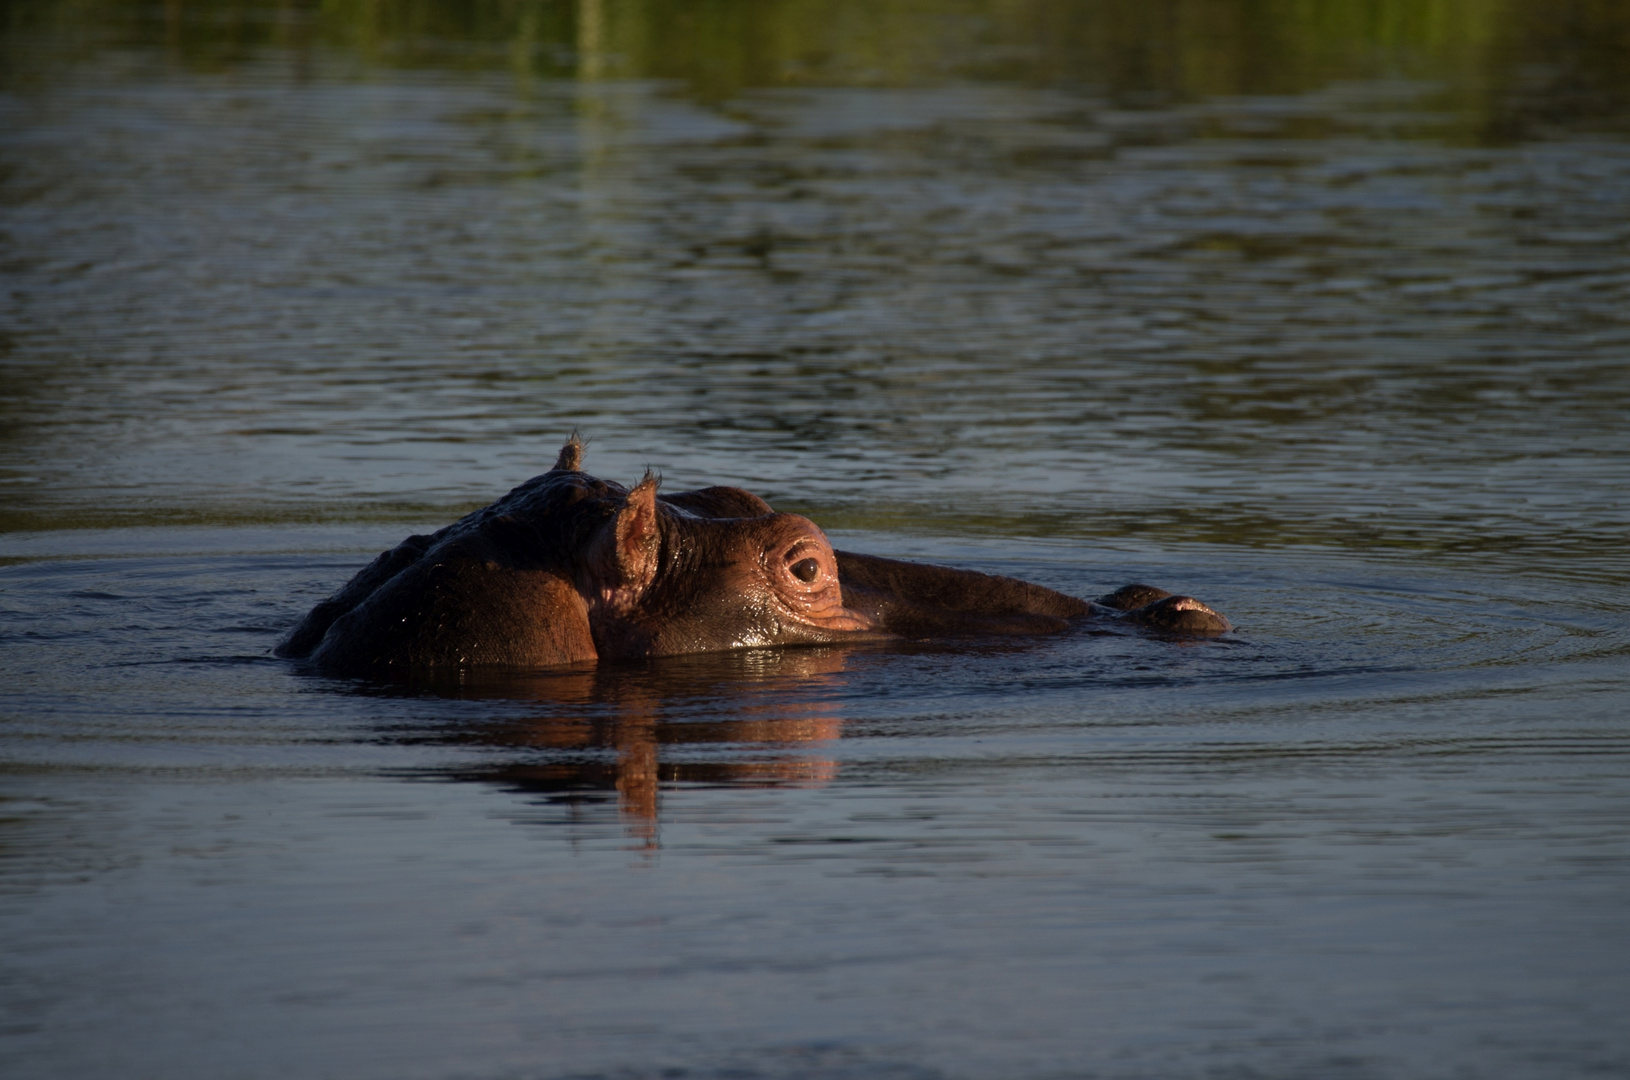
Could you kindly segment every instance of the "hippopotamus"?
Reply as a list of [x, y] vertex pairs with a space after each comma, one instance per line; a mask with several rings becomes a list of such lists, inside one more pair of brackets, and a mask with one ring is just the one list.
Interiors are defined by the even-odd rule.
[[1090, 601], [1010, 577], [834, 550], [814, 521], [774, 510], [763, 499], [737, 487], [717, 486], [667, 495], [650, 472], [631, 488], [583, 473], [584, 443], [574, 434], [550, 470], [432, 535], [414, 535], [382, 554], [305, 617], [276, 649], [278, 656], [307, 660], [326, 673], [361, 675], [493, 667], [538, 668], [746, 648], [1060, 632], [1080, 623], [1110, 621], [1168, 634], [1209, 637], [1232, 629], [1227, 619], [1193, 598], [1136, 583]]

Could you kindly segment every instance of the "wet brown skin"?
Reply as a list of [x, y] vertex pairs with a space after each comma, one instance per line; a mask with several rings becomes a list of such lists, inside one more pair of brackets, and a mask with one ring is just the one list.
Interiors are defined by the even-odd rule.
[[308, 660], [327, 672], [351, 674], [471, 667], [554, 667], [606, 659], [673, 655], [765, 646], [1056, 632], [1085, 620], [1114, 620], [1165, 633], [1206, 636], [1231, 630], [1228, 620], [1196, 600], [1135, 584], [1090, 602], [1016, 579], [833, 550], [818, 527], [804, 517], [778, 512], [749, 492], [724, 486], [661, 496], [651, 475], [630, 489], [582, 473], [582, 445], [575, 437], [563, 449], [553, 469], [431, 536], [414, 536], [374, 560], [331, 598], [317, 605], [277, 648], [278, 656]]

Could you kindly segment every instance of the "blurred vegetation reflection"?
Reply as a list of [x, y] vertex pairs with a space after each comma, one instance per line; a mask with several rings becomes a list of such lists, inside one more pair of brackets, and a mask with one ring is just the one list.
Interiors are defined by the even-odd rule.
[[43, 75], [45, 54], [16, 44], [42, 32], [85, 51], [108, 45], [159, 45], [194, 69], [230, 66], [267, 47], [345, 51], [373, 65], [507, 69], [526, 77], [678, 79], [699, 97], [720, 101], [747, 87], [818, 85], [907, 85], [960, 80], [1011, 80], [1104, 94], [1124, 104], [1165, 103], [1223, 95], [1297, 93], [1339, 80], [1395, 76], [1441, 80], [1448, 104], [1479, 117], [1478, 133], [1497, 140], [1543, 133], [1556, 125], [1622, 126], [1630, 106], [1630, 5], [1618, 0], [1089, 0], [318, 0], [167, 0], [161, 4], [104, 0], [12, 0], [4, 5], [12, 75]]

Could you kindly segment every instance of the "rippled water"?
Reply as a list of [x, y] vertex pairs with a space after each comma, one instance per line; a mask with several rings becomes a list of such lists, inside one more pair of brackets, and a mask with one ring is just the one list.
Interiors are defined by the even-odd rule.
[[[585, 2], [570, 25], [405, 65], [334, 11], [310, 15], [316, 42], [269, 40], [200, 59], [196, 41], [232, 41], [224, 14], [76, 37], [49, 20], [9, 21], [0, 133], [0, 1060], [8, 1075], [518, 1077], [1562, 1077], [1630, 1072], [1625, 886], [1630, 885], [1630, 147], [1613, 112], [1579, 114], [1583, 76], [1488, 122], [1464, 70], [1425, 63], [1340, 67], [1269, 95], [1056, 77], [1062, 54], [1034, 46], [1035, 79], [992, 64], [1023, 35], [979, 5], [902, 8], [815, 74], [725, 79], [728, 35], [700, 75], [677, 59], [699, 29], [674, 22], [670, 57]], [[486, 502], [544, 467], [573, 426], [590, 436], [589, 470], [625, 482], [654, 465], [670, 489], [735, 482], [822, 523], [842, 547], [1014, 574], [1084, 596], [1142, 579], [1202, 596], [1240, 626], [1216, 642], [1085, 631], [1038, 641], [764, 651], [393, 688], [313, 677], [269, 657], [277, 637], [380, 548]], [[921, 67], [867, 69], [871, 46]]]

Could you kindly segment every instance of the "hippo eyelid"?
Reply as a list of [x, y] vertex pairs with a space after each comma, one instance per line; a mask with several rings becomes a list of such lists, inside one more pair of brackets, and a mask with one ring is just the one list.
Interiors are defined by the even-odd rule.
[[821, 547], [810, 538], [801, 538], [788, 547], [784, 554], [784, 561], [789, 564], [818, 555]]

